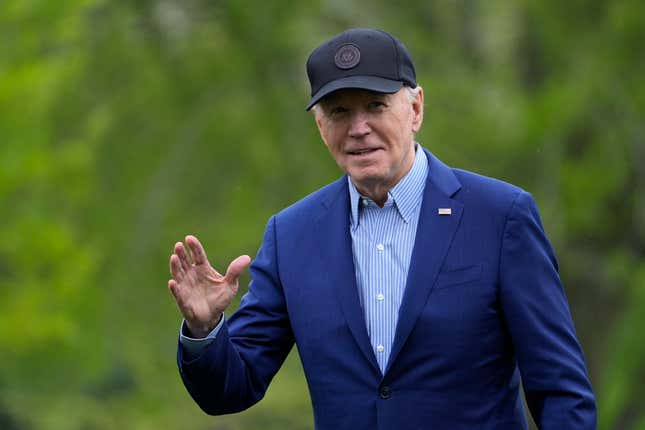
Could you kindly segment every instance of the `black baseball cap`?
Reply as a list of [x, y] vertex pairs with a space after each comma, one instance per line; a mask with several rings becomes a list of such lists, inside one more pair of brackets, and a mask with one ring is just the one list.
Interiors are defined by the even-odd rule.
[[417, 86], [414, 66], [410, 55], [404, 44], [389, 33], [374, 29], [359, 28], [347, 30], [331, 38], [315, 49], [310, 55], [307, 61], [307, 72], [311, 87], [311, 99], [306, 107], [307, 111], [326, 96], [335, 91], [348, 88], [364, 89], [384, 93], [396, 93], [404, 85], [414, 88]]

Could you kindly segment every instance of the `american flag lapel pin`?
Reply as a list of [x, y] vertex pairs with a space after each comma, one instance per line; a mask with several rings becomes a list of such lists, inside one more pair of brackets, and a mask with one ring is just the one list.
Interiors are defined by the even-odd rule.
[[438, 215], [446, 215], [450, 216], [452, 212], [451, 209], [452, 208], [438, 208]]

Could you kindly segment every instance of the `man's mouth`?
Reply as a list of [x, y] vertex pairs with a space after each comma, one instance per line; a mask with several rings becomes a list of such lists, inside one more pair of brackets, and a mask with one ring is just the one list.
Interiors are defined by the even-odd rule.
[[351, 151], [348, 151], [348, 154], [353, 155], [362, 155], [371, 153], [376, 151], [380, 148], [366, 148], [362, 149], [359, 149]]

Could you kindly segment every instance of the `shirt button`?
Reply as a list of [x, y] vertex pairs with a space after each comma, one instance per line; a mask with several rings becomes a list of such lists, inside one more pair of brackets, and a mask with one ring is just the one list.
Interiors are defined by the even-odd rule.
[[380, 243], [376, 245], [376, 248], [377, 250], [382, 252], [384, 249], [384, 245], [381, 243]]
[[362, 203], [364, 206], [368, 206], [369, 205], [369, 201], [366, 199], [362, 199]]
[[384, 296], [382, 293], [379, 293], [376, 297], [377, 300], [379, 301], [383, 301], [385, 297]]
[[377, 347], [377, 351], [380, 353], [384, 351], [384, 346], [382, 345], [378, 345]]

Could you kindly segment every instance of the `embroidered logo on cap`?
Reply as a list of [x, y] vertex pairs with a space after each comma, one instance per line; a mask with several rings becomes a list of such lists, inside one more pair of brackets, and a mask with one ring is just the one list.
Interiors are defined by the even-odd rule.
[[352, 44], [345, 44], [339, 48], [336, 52], [334, 59], [335, 64], [338, 68], [346, 70], [354, 67], [359, 64], [360, 58], [360, 50], [356, 45]]

